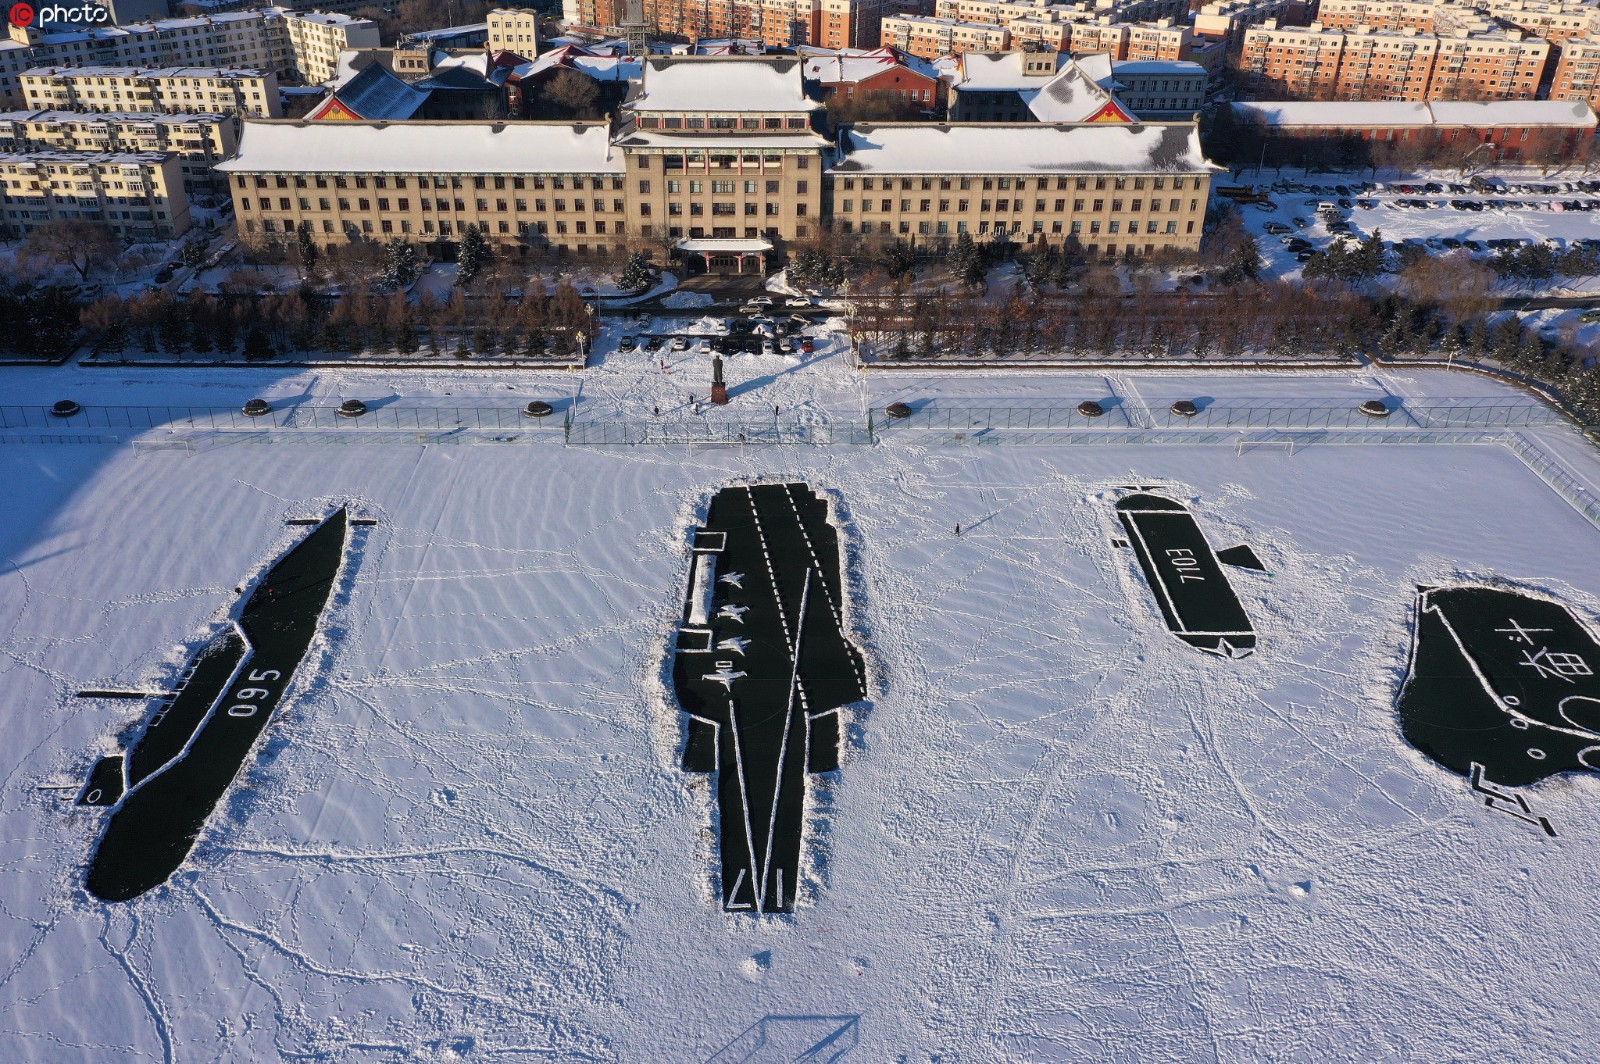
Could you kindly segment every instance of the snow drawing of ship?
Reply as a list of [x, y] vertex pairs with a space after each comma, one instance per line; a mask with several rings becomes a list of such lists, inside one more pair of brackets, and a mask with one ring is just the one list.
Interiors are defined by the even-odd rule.
[[266, 571], [228, 627], [199, 650], [186, 667], [175, 692], [156, 701], [144, 730], [126, 753], [103, 758], [95, 765], [77, 804], [112, 809], [87, 874], [87, 890], [104, 901], [128, 901], [165, 882], [187, 857], [213, 809], [232, 783], [291, 683], [314, 638], [340, 572], [347, 540], [348, 513], [344, 507], [328, 516]]

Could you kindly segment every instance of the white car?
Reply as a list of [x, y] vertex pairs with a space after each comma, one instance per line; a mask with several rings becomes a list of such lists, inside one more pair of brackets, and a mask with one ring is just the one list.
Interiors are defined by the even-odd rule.
[[770, 338], [762, 342], [761, 350], [763, 355], [772, 355], [777, 353], [776, 345]]
[[688, 350], [689, 346], [689, 342], [687, 338], [682, 336], [674, 336], [671, 342], [671, 350], [680, 352]]
[[706, 338], [701, 338], [695, 346], [695, 353], [703, 355], [708, 355], [713, 353], [713, 348], [710, 339]]
[[794, 297], [785, 300], [785, 306], [790, 307], [809, 307], [813, 304], [810, 299], [803, 297]]
[[762, 307], [772, 307], [774, 302], [772, 298], [764, 296], [759, 296], [749, 300], [747, 305]]

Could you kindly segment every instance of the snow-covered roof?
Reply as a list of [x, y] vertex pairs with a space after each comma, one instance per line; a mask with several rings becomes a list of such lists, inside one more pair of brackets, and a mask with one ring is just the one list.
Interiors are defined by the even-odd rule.
[[557, 67], [578, 71], [597, 81], [613, 82], [639, 79], [643, 60], [634, 57], [597, 56], [578, 46], [563, 45], [515, 67], [513, 73], [520, 79], [529, 79]]
[[1115, 120], [1131, 120], [1132, 116], [1116, 103], [1111, 93], [1101, 86], [1076, 64], [1069, 62], [1063, 70], [1038, 89], [1022, 91], [1021, 97], [1039, 122], [1058, 123], [1085, 122], [1110, 111]]
[[1546, 125], [1595, 127], [1597, 117], [1585, 101], [1531, 100], [1527, 101], [1437, 102], [1429, 104], [1436, 124], [1480, 126], [1523, 126]]
[[431, 66], [434, 73], [453, 68], [463, 68], [486, 78], [493, 63], [492, 57], [482, 51], [475, 51], [464, 55], [447, 55]]
[[698, 132], [641, 130], [629, 125], [622, 131], [616, 142], [620, 146], [639, 148], [664, 148], [735, 152], [766, 149], [775, 150], [798, 148], [812, 150], [832, 143], [818, 133], [793, 131], [769, 134], [759, 132], [724, 134]]
[[761, 238], [687, 238], [677, 242], [676, 247], [682, 250], [693, 252], [759, 252], [772, 250], [773, 246], [769, 241]]
[[1238, 120], [1274, 126], [1300, 126], [1357, 128], [1446, 125], [1481, 127], [1528, 126], [1595, 127], [1596, 115], [1584, 101], [1487, 101], [1483, 102], [1256, 102], [1232, 104]]
[[804, 56], [804, 75], [806, 79], [828, 84], [847, 83], [859, 83], [886, 71], [900, 67], [933, 80], [939, 79], [940, 72], [924, 59], [906, 54], [890, 47], [875, 49], [808, 49]]
[[[1198, 63], [1186, 61], [1140, 60], [1115, 61], [1112, 65], [1114, 76], [1178, 76], [1182, 75], [1208, 77], [1208, 73], [1205, 67]], [[1091, 56], [1079, 58], [1080, 64]]]
[[[954, 83], [960, 92], [996, 92], [1037, 88], [1053, 75], [1024, 74], [1024, 57], [1036, 57], [1038, 53], [1009, 52], [968, 52], [959, 57], [959, 74]], [[1056, 70], [1067, 63], [1066, 57], [1057, 55]]]
[[244, 122], [237, 154], [215, 168], [221, 171], [335, 173], [414, 173], [441, 172], [507, 174], [524, 173], [622, 173], [621, 153], [612, 153], [607, 123], [559, 122], [420, 121], [392, 123], [264, 120]]
[[321, 117], [324, 111], [337, 110], [350, 113], [367, 120], [404, 120], [417, 113], [428, 99], [429, 92], [413, 87], [380, 63], [374, 61], [337, 89], [330, 99], [313, 117]]
[[1016, 124], [1012, 125], [908, 123], [904, 124], [858, 124], [843, 131], [840, 140], [845, 153], [830, 171], [845, 174], [997, 173], [1006, 174], [1127, 172], [1132, 173], [1212, 172], [1220, 169], [1203, 158], [1197, 128], [1191, 123], [1155, 124], [1101, 123], [1077, 125]]
[[1086, 75], [1105, 87], [1109, 87], [1107, 83], [1113, 79], [1115, 65], [1109, 53], [1100, 52], [1075, 56], [1073, 61]]
[[634, 85], [623, 107], [637, 113], [686, 112], [810, 112], [823, 106], [805, 95], [802, 80], [802, 62], [798, 57], [690, 56], [654, 57], [645, 58], [640, 81]]
[[403, 35], [407, 40], [423, 43], [454, 39], [458, 37], [487, 35], [488, 23], [480, 23], [411, 32]]
[[286, 18], [328, 26], [354, 25], [358, 23], [374, 25], [370, 20], [341, 13], [334, 13], [319, 11], [304, 12], [285, 10], [280, 13]]

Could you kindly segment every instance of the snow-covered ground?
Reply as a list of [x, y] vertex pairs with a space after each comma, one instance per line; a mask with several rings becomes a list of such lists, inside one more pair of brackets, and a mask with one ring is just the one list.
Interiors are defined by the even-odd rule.
[[[0, 445], [0, 703], [8, 739], [0, 756], [0, 1058], [8, 1060], [770, 1060], [843, 1033], [807, 1059], [940, 1060], [1576, 1059], [1593, 1039], [1598, 980], [1589, 924], [1600, 791], [1591, 779], [1556, 778], [1526, 792], [1556, 839], [1499, 811], [1401, 740], [1395, 708], [1416, 584], [1502, 576], [1559, 594], [1592, 621], [1600, 610], [1595, 529], [1503, 446], [1307, 446], [1290, 455], [1222, 446], [929, 446], [908, 430], [874, 446], [715, 448], [238, 444], [181, 452], [67, 444]], [[793, 918], [748, 918], [718, 908], [710, 784], [678, 769], [679, 716], [662, 681], [662, 652], [683, 603], [687, 531], [722, 484], [797, 478], [834, 498], [849, 554], [854, 623], [871, 665], [870, 703], [851, 712], [842, 771], [815, 784], [803, 899]], [[295, 538], [282, 522], [346, 500], [380, 520], [356, 536], [350, 578], [292, 695], [187, 863], [167, 886], [124, 906], [94, 902], [81, 887], [100, 818], [69, 804], [89, 765], [138, 719], [139, 703], [77, 700], [82, 687], [162, 685], [222, 619], [240, 583]], [[611, 354], [584, 375], [21, 369], [0, 376], [6, 403], [237, 404], [254, 395], [328, 402], [349, 396], [477, 406], [568, 394], [597, 416], [641, 416], [706, 392], [704, 359]], [[813, 360], [730, 359], [734, 404], [693, 416], [748, 417], [775, 404], [842, 421], [898, 398], [1013, 400], [1244, 395], [1349, 399], [1510, 394], [1474, 374], [859, 376], [827, 345]], [[1260, 652], [1240, 662], [1204, 656], [1167, 633], [1129, 552], [1113, 545], [1113, 492], [1149, 484], [1190, 505], [1215, 547], [1248, 541], [1271, 572], [1232, 576], [1260, 635]], [[1545, 428], [1526, 435], [1595, 488], [1600, 458], [1572, 432]]]
[[[1594, 179], [1594, 175], [1575, 172], [1541, 176], [1537, 171], [1483, 171], [1482, 176], [1511, 186], [1504, 192], [1473, 192], [1458, 172], [1433, 172], [1401, 176], [1381, 171], [1375, 181], [1370, 173], [1309, 174], [1293, 170], [1244, 173], [1239, 183], [1251, 183], [1271, 196], [1276, 209], [1241, 204], [1240, 213], [1262, 250], [1268, 276], [1298, 276], [1301, 265], [1279, 236], [1266, 232], [1265, 226], [1275, 222], [1290, 226], [1292, 235], [1310, 241], [1316, 250], [1327, 250], [1332, 237], [1317, 206], [1347, 198], [1353, 205], [1336, 213], [1350, 223], [1355, 240], [1379, 229], [1385, 242], [1471, 240], [1485, 246], [1474, 254], [1484, 258], [1493, 252], [1486, 244], [1492, 240], [1550, 241], [1559, 251], [1581, 240], [1600, 240], [1600, 210], [1565, 210], [1563, 204], [1600, 202], [1600, 193], [1560, 190], [1562, 186]], [[1600, 277], [1508, 282], [1503, 287], [1555, 293], [1600, 291]], [[1480, 203], [1499, 201], [1507, 207], [1465, 211], [1450, 205], [1452, 199]], [[1431, 194], [1423, 189], [1431, 181], [1445, 190]], [[1429, 206], [1397, 206], [1395, 201], [1424, 202]], [[1341, 184], [1351, 191], [1348, 197], [1335, 191]], [[1523, 190], [1547, 186], [1557, 190], [1549, 192]], [[1412, 187], [1412, 193], [1399, 190], [1402, 185]], [[1449, 191], [1452, 184], [1466, 191]], [[1438, 252], [1443, 245], [1429, 245]]]

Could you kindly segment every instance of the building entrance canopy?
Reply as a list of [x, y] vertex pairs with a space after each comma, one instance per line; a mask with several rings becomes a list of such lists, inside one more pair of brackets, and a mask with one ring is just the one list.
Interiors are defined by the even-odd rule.
[[765, 275], [765, 255], [773, 250], [773, 246], [768, 240], [759, 238], [689, 238], [678, 241], [675, 246], [690, 261], [706, 272], [733, 273], [758, 272]]

